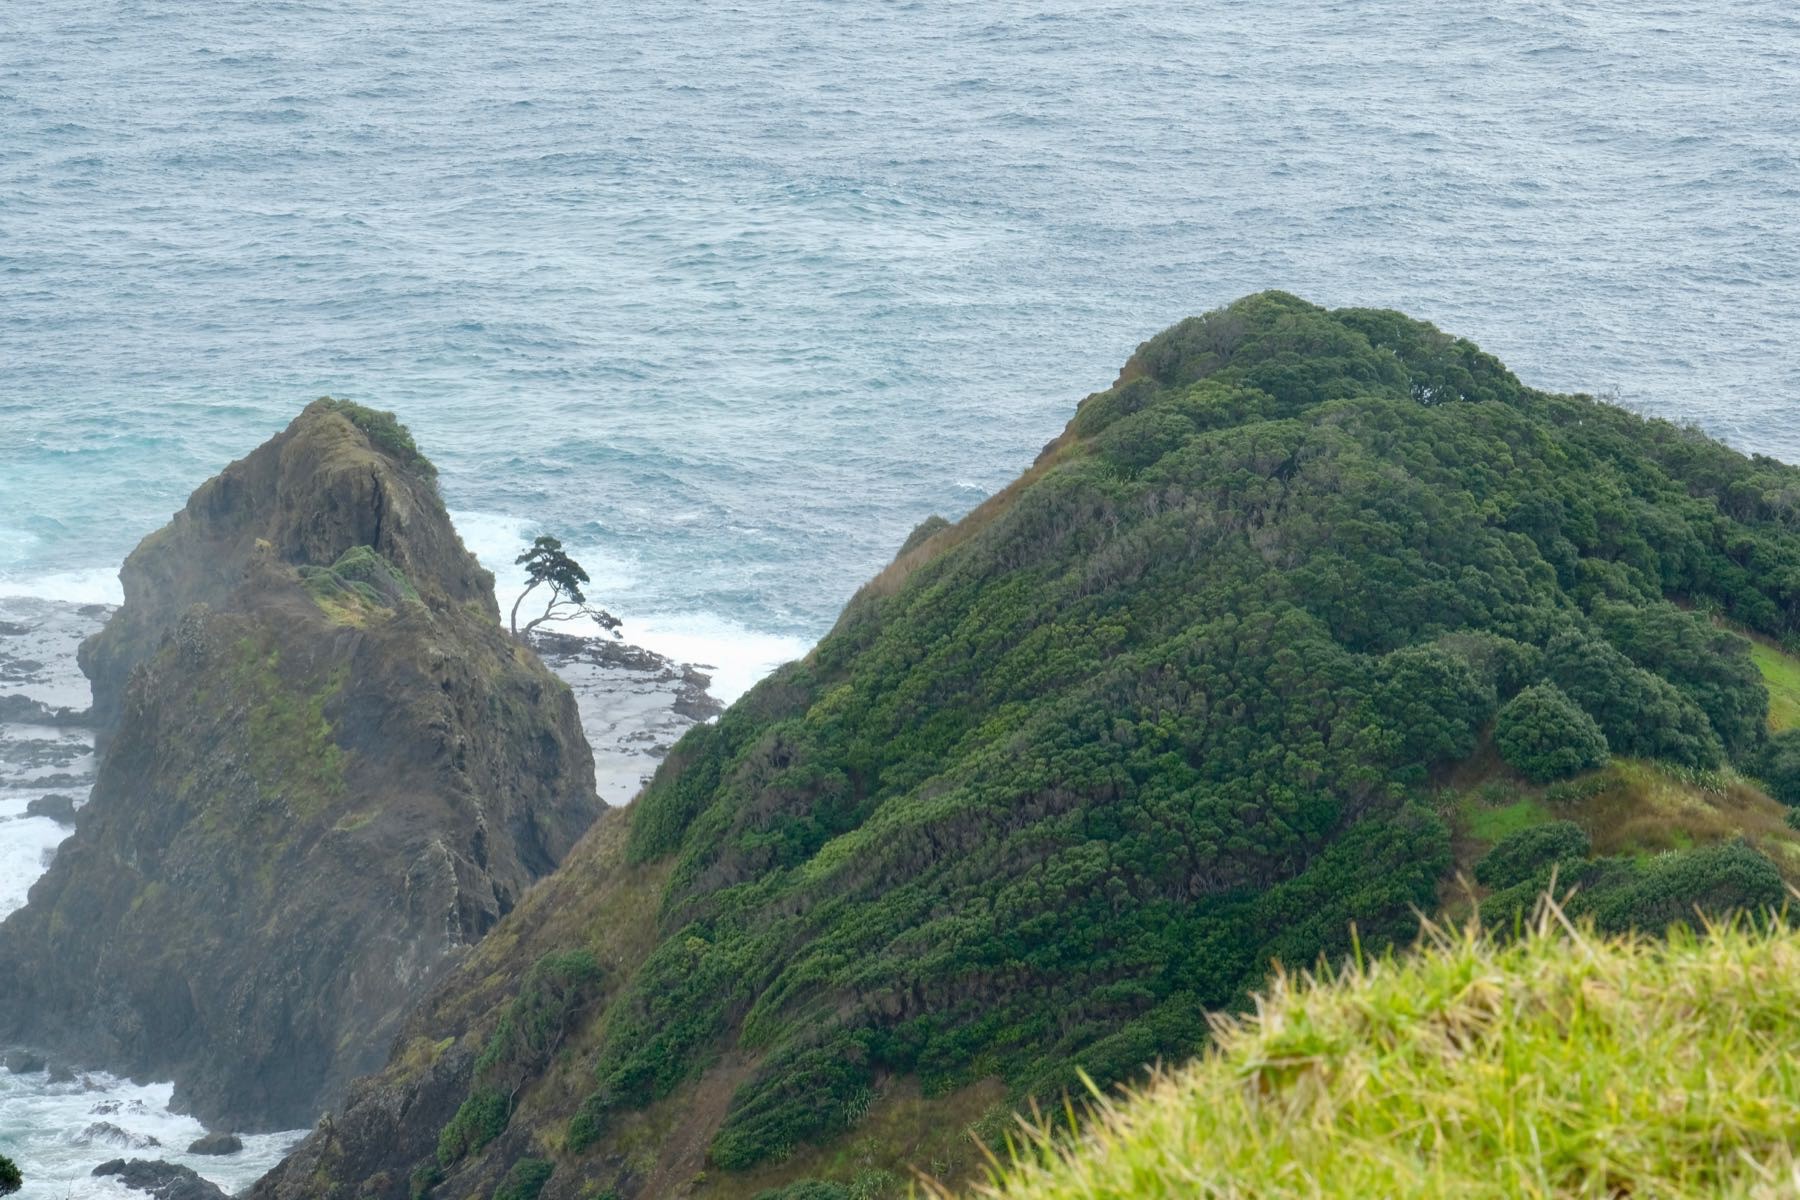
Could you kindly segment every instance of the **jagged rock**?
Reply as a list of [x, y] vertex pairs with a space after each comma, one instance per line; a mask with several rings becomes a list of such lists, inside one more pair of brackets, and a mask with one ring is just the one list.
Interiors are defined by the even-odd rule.
[[0, 697], [0, 722], [38, 723], [48, 724], [53, 722], [55, 714], [50, 708], [41, 702], [22, 695], [13, 694]]
[[46, 1071], [46, 1060], [42, 1055], [26, 1050], [13, 1050], [6, 1055], [4, 1063], [8, 1071], [14, 1074], [35, 1074]]
[[110, 1122], [103, 1121], [90, 1124], [79, 1136], [80, 1141], [86, 1143], [104, 1143], [127, 1149], [138, 1149], [161, 1148], [160, 1140], [152, 1136], [134, 1134]]
[[241, 1152], [244, 1147], [242, 1140], [235, 1134], [223, 1132], [211, 1132], [192, 1142], [187, 1149], [187, 1153], [206, 1156], [223, 1156]]
[[204, 1179], [190, 1168], [157, 1160], [131, 1160], [115, 1159], [102, 1164], [92, 1170], [93, 1177], [112, 1177], [128, 1188], [145, 1192], [161, 1200], [225, 1200], [227, 1194], [216, 1185]]
[[197, 490], [182, 512], [133, 551], [122, 572], [126, 602], [81, 650], [105, 747], [92, 797], [26, 906], [0, 924], [0, 1036], [60, 1050], [81, 1066], [176, 1081], [175, 1105], [207, 1122], [247, 1129], [308, 1126], [356, 1075], [379, 1064], [407, 1005], [558, 863], [599, 812], [590, 754], [570, 690], [500, 628], [490, 577], [462, 546], [437, 494], [433, 472], [392, 418], [323, 400], [308, 407], [287, 430]]
[[76, 819], [77, 805], [73, 797], [61, 794], [49, 794], [32, 800], [27, 804], [26, 811], [29, 815], [51, 819], [62, 825], [73, 825]]

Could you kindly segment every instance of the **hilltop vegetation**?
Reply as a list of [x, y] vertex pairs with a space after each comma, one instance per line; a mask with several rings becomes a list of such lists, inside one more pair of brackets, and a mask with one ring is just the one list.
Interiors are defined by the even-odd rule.
[[1115, 1101], [1075, 1139], [1019, 1139], [1020, 1153], [994, 1183], [971, 1191], [996, 1200], [1279, 1197], [1775, 1197], [1800, 1189], [1800, 1018], [1800, 936], [1783, 922], [1761, 930], [1742, 924], [1658, 942], [1637, 937], [1603, 938], [1546, 916], [1528, 936], [1502, 946], [1474, 934], [1438, 935], [1416, 955], [1351, 967], [1324, 982], [1277, 977], [1251, 1017], [1220, 1022], [1213, 1047], [1202, 1059]]
[[[1473, 345], [1391, 312], [1323, 309], [1269, 292], [1180, 324], [1146, 344], [1018, 481], [959, 522], [923, 525], [814, 651], [684, 738], [610, 838], [539, 889], [542, 915], [504, 923], [414, 1025], [415, 1041], [456, 1045], [429, 1074], [396, 1060], [350, 1130], [316, 1138], [267, 1188], [277, 1195], [341, 1194], [376, 1165], [458, 1196], [493, 1190], [522, 1159], [551, 1163], [544, 1196], [744, 1195], [814, 1175], [827, 1195], [891, 1193], [913, 1163], [966, 1172], [944, 1143], [1003, 1129], [1011, 1106], [1092, 1081], [1102, 1088], [1202, 1048], [1210, 1011], [1242, 1007], [1276, 960], [1297, 966], [1380, 948], [1412, 939], [1418, 911], [1456, 902], [1452, 874], [1486, 860], [1499, 909], [1557, 871], [1607, 929], [1660, 928], [1693, 912], [1765, 905], [1794, 869], [1794, 837], [1756, 778], [1773, 764], [1769, 691], [1741, 628], [1774, 649], [1800, 629], [1800, 472], [1589, 399], [1533, 392]], [[587, 950], [605, 970], [552, 1061], [523, 1073], [497, 1116], [475, 1060], [516, 998], [505, 984], [548, 955]], [[377, 1107], [423, 1096], [427, 1074], [446, 1126], [459, 1105], [491, 1121], [481, 1145], [400, 1139]], [[1611, 807], [1668, 795], [1683, 816], [1661, 844]], [[589, 900], [581, 872], [636, 882], [625, 918]], [[1504, 846], [1507, 836], [1556, 819], [1575, 826]]]

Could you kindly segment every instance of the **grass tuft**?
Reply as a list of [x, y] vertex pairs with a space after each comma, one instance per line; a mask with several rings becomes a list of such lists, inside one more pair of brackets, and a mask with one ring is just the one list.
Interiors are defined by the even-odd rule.
[[1188, 1067], [1160, 1073], [1137, 1093], [1094, 1099], [1097, 1113], [1074, 1134], [1064, 1121], [1022, 1124], [1011, 1157], [975, 1195], [1016, 1200], [1164, 1197], [1774, 1197], [1800, 1192], [1800, 936], [1787, 921], [1671, 931], [1667, 939], [1601, 938], [1546, 903], [1528, 935], [1501, 943], [1470, 929], [1457, 933], [1429, 927], [1418, 954], [1347, 966], [1331, 978], [1277, 976], [1246, 1018], [1219, 1018], [1214, 1049]]

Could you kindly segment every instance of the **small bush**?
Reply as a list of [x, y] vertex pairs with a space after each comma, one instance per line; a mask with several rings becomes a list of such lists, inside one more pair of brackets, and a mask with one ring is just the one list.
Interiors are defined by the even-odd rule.
[[1535, 783], [1543, 783], [1603, 765], [1608, 757], [1608, 741], [1596, 722], [1555, 685], [1546, 683], [1527, 688], [1501, 708], [1496, 727], [1496, 740], [1502, 759]]
[[1475, 878], [1484, 886], [1497, 889], [1513, 886], [1537, 875], [1547, 865], [1565, 861], [1586, 859], [1591, 849], [1590, 838], [1579, 826], [1567, 821], [1557, 821], [1522, 829], [1504, 838], [1475, 866]]
[[546, 1160], [528, 1157], [516, 1161], [502, 1182], [493, 1194], [493, 1200], [536, 1200], [554, 1171], [554, 1164]]
[[1761, 754], [1759, 773], [1770, 795], [1777, 800], [1791, 807], [1800, 806], [1800, 729], [1792, 729], [1773, 735]]
[[496, 1090], [482, 1089], [473, 1093], [464, 1101], [451, 1121], [441, 1132], [436, 1153], [439, 1164], [446, 1167], [483, 1147], [505, 1130], [511, 1116], [509, 1098]]
[[0, 1155], [0, 1196], [9, 1195], [19, 1191], [23, 1185], [22, 1175], [14, 1162], [5, 1156]]
[[1631, 931], [1658, 934], [1677, 923], [1693, 922], [1697, 912], [1717, 916], [1733, 912], [1759, 914], [1781, 906], [1786, 898], [1785, 884], [1773, 862], [1740, 840], [1653, 859], [1633, 883], [1608, 890], [1593, 889], [1584, 911], [1591, 911], [1600, 929], [1611, 934]]

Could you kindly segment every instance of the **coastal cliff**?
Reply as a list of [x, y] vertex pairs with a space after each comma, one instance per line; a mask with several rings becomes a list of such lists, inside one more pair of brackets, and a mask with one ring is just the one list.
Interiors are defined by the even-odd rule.
[[558, 864], [603, 807], [594, 793], [592, 760], [569, 689], [499, 627], [490, 577], [462, 546], [437, 494], [433, 470], [392, 416], [325, 399], [308, 406], [287, 430], [198, 489], [169, 525], [145, 539], [122, 569], [126, 602], [81, 650], [105, 747], [91, 800], [26, 905], [0, 926], [0, 1039], [50, 1047], [75, 1064], [176, 1081], [176, 1103], [211, 1123], [255, 1129], [303, 1126], [339, 1099], [348, 1080], [380, 1064], [406, 1007]]
[[387, 1065], [254, 1190], [259, 1200], [493, 1196], [857, 1200], [903, 1196], [915, 1169], [952, 1182], [980, 1169], [979, 1141], [1002, 1153], [1018, 1107], [1128, 1080], [1204, 1047], [1213, 1011], [1243, 1008], [1271, 969], [1408, 944], [1420, 911], [1465, 914], [1472, 895], [1501, 929], [1550, 882], [1579, 888], [1569, 912], [1612, 932], [1779, 903], [1800, 876], [1800, 838], [1769, 789], [1771, 745], [1794, 746], [1765, 679], [1787, 678], [1800, 625], [1800, 471], [1591, 399], [1531, 390], [1474, 345], [1391, 311], [1326, 309], [1268, 292], [1175, 326], [1146, 343], [1015, 482], [956, 523], [928, 520], [855, 597], [824, 641], [680, 741], [632, 807], [611, 815], [414, 1010]]

